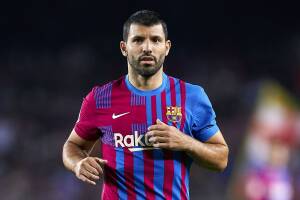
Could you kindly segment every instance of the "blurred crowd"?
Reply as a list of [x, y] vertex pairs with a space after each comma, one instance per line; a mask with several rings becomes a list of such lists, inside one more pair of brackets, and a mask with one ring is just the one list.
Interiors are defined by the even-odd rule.
[[[60, 31], [51, 29], [61, 19], [57, 16], [52, 22], [49, 11], [41, 19], [48, 19], [47, 24], [35, 22], [36, 26], [41, 28], [20, 32], [15, 30], [8, 32], [9, 38], [0, 49], [0, 178], [0, 189], [1, 199], [10, 200], [51, 200], [70, 199], [74, 200], [91, 199], [100, 199], [101, 189], [101, 182], [94, 187], [81, 182], [71, 173], [64, 168], [61, 157], [62, 147], [77, 119], [82, 99], [94, 85], [100, 85], [124, 75], [127, 70], [126, 61], [119, 52], [118, 45], [121, 34], [121, 27], [117, 33], [110, 33], [108, 29], [96, 28], [82, 32], [78, 31], [94, 25], [97, 21], [90, 20], [87, 25], [78, 17], [73, 21], [71, 17], [66, 22], [73, 22], [65, 34], [63, 29], [65, 21], [57, 25]], [[246, 159], [237, 159], [241, 157], [254, 156], [244, 153], [247, 149], [244, 145], [249, 138], [253, 116], [257, 108], [258, 94], [264, 81], [273, 81], [285, 90], [295, 103], [294, 111], [299, 120], [300, 74], [300, 35], [290, 27], [289, 32], [276, 34], [275, 28], [267, 18], [244, 18], [245, 23], [235, 24], [224, 20], [219, 22], [214, 18], [206, 19], [204, 26], [192, 31], [184, 31], [176, 27], [175, 18], [178, 13], [171, 12], [167, 14], [173, 46], [164, 66], [166, 73], [192, 83], [201, 85], [209, 96], [217, 115], [217, 121], [230, 148], [230, 156], [227, 169], [222, 173], [212, 172], [194, 165], [191, 172], [190, 191], [191, 199], [220, 200], [232, 200], [236, 199], [263, 200], [252, 196], [245, 196], [247, 189], [239, 188], [242, 194], [236, 194], [236, 185], [239, 181], [240, 171], [246, 171], [244, 165], [253, 165]], [[288, 179], [292, 193], [283, 197], [274, 198], [269, 200], [286, 200], [299, 198], [300, 187], [299, 164], [299, 146], [295, 145], [292, 151], [276, 145], [274, 152], [289, 154], [289, 159], [279, 156], [286, 164], [288, 177], [294, 177], [293, 181]], [[257, 180], [257, 171], [249, 171], [249, 180]], [[92, 154], [101, 156], [99, 143]], [[24, 21], [37, 20], [31, 12]], [[188, 27], [192, 27], [194, 21], [186, 19]], [[128, 14], [123, 13], [119, 16], [123, 21]], [[61, 35], [58, 41], [50, 35]], [[74, 9], [80, 10], [80, 4], [75, 4]], [[296, 132], [295, 140], [299, 140], [300, 133]], [[300, 125], [298, 119], [296, 130], [300, 130]], [[94, 19], [91, 13], [87, 19]], [[247, 188], [253, 188], [250, 182]], [[95, 31], [94, 35], [87, 32]], [[256, 23], [259, 29], [254, 29]], [[103, 35], [96, 35], [104, 31]], [[258, 143], [254, 143], [254, 150]], [[111, 22], [102, 22], [107, 25]]]

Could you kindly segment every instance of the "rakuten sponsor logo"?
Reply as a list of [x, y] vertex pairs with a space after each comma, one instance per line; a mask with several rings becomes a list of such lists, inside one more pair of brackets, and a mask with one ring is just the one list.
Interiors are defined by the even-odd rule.
[[138, 131], [134, 131], [134, 134], [129, 134], [125, 136], [124, 136], [120, 133], [114, 133], [115, 148], [116, 147], [121, 147], [125, 148], [126, 147], [131, 151], [138, 151], [155, 149], [149, 141], [149, 139], [147, 135], [143, 134], [139, 134]]

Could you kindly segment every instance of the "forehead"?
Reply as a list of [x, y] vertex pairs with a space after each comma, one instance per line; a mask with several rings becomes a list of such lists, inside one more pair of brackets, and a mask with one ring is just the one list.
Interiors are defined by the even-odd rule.
[[149, 26], [147, 26], [139, 24], [131, 24], [130, 27], [129, 31], [128, 38], [131, 38], [137, 36], [141, 36], [145, 37], [150, 36], [159, 36], [163, 38], [165, 38], [165, 37], [162, 25], [160, 24]]

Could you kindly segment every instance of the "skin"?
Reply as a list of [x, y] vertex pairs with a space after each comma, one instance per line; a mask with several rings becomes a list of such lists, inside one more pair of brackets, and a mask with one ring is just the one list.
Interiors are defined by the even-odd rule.
[[[171, 41], [165, 39], [163, 29], [161, 24], [151, 26], [151, 27], [136, 24], [132, 24], [130, 28], [127, 41], [120, 41], [120, 48], [123, 56], [127, 57], [128, 69], [128, 76], [130, 83], [140, 90], [150, 90], [159, 87], [162, 83], [163, 63], [165, 58], [168, 54], [171, 47]], [[154, 58], [154, 61], [144, 61], [138, 60], [144, 56], [149, 56]], [[145, 73], [141, 73], [142, 70]]]
[[[150, 26], [145, 26], [137, 24], [131, 24], [127, 41], [120, 41], [120, 48], [123, 55], [127, 58], [128, 70], [128, 76], [130, 83], [140, 90], [151, 90], [159, 87], [162, 83], [163, 63], [171, 48], [171, 42], [165, 38], [164, 32], [161, 24]], [[185, 151], [199, 165], [217, 171], [222, 171], [226, 168], [228, 159], [228, 147], [220, 131], [204, 143], [197, 140], [183, 133], [175, 127], [168, 125], [157, 119], [156, 124], [149, 127], [147, 133], [154, 147], [176, 151]], [[96, 181], [103, 177], [103, 168], [107, 161], [96, 157], [89, 156], [92, 149], [96, 141], [91, 141], [85, 140], [78, 136], [76, 132], [73, 130], [64, 145], [63, 150], [63, 161], [66, 168], [75, 173], [76, 177], [85, 182], [96, 185]]]
[[152, 142], [154, 147], [156, 147], [176, 151], [183, 151], [187, 153], [199, 166], [203, 166], [209, 169], [217, 171], [222, 171], [226, 168], [228, 159], [228, 147], [220, 131], [214, 134], [209, 140], [204, 143], [197, 140], [183, 133], [179, 130], [173, 126], [170, 126], [164, 123], [157, 119], [156, 124], [149, 127], [148, 129], [149, 141]]
[[74, 173], [78, 179], [93, 185], [96, 185], [96, 181], [103, 177], [103, 168], [107, 161], [97, 157], [93, 157], [89, 156], [97, 140], [95, 141], [89, 141], [81, 138], [77, 134], [73, 129], [71, 133], [63, 147], [63, 162], [66, 168]]

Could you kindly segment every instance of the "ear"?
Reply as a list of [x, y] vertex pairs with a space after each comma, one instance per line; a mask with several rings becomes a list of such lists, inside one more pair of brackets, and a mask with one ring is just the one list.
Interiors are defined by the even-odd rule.
[[126, 42], [125, 41], [121, 41], [120, 44], [120, 49], [123, 56], [127, 57], [127, 51]]
[[168, 55], [171, 47], [171, 42], [172, 41], [168, 40], [166, 42], [166, 57]]

